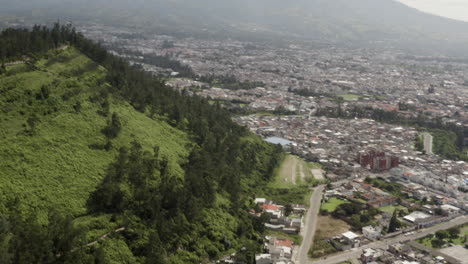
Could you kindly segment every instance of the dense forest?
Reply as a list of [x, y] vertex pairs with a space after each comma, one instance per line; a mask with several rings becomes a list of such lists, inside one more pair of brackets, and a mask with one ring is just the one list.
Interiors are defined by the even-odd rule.
[[239, 81], [235, 76], [227, 74], [228, 75], [218, 75], [210, 74], [212, 75], [208, 75], [198, 76], [197, 79], [198, 80], [202, 82], [209, 83], [210, 85], [214, 85], [219, 86], [222, 88], [232, 90], [238, 90], [242, 89], [246, 90], [253, 89], [259, 87], [264, 87], [265, 83], [258, 81]]
[[[254, 263], [253, 254], [262, 241], [259, 236], [263, 230], [263, 226], [258, 220], [247, 213], [255, 186], [268, 182], [282, 156], [280, 147], [265, 143], [231, 120], [229, 113], [218, 104], [211, 105], [204, 99], [171, 89], [165, 85], [163, 80], [131, 66], [124, 60], [112, 55], [99, 45], [87, 39], [70, 26], [64, 26], [57, 23], [51, 28], [35, 26], [31, 29], [6, 29], [0, 33], [0, 54], [1, 74], [5, 74], [7, 66], [10, 62], [23, 61], [34, 71], [34, 62], [44, 56], [52, 49], [59, 50], [70, 45], [106, 69], [106, 76], [100, 81], [106, 88], [88, 100], [101, 106], [99, 114], [110, 120], [101, 132], [109, 139], [103, 149], [112, 149], [112, 141], [125, 127], [118, 115], [109, 111], [109, 95], [123, 98], [137, 111], [187, 133], [190, 139], [187, 159], [180, 165], [183, 170], [183, 178], [174, 177], [168, 165], [169, 157], [161, 154], [157, 145], [150, 152], [137, 141], [119, 149], [114, 161], [109, 166], [101, 183], [88, 199], [88, 215], [111, 215], [111, 221], [123, 229], [111, 236], [119, 236], [132, 252], [118, 253], [128, 255], [126, 263], [199, 263], [220, 257], [223, 253], [245, 247], [238, 257], [248, 263]], [[73, 224], [74, 215], [63, 215], [51, 209], [46, 225], [33, 213], [27, 214], [19, 211], [21, 197], [1, 205], [0, 210], [7, 213], [0, 216], [0, 263], [108, 263], [103, 256], [105, 252], [99, 247], [86, 247], [85, 231]], [[212, 228], [221, 216], [219, 208], [235, 220], [229, 228], [235, 233]], [[30, 136], [34, 134], [34, 127], [40, 118], [32, 114], [27, 130]], [[44, 85], [36, 96], [40, 101], [49, 97], [49, 88]], [[78, 101], [74, 107], [76, 112], [80, 111], [81, 105]]]
[[[178, 73], [177, 77], [195, 78], [196, 75], [190, 66], [184, 64], [175, 59], [174, 58], [173, 54], [162, 55], [150, 54], [144, 54], [138, 51], [127, 49], [114, 45], [108, 45], [107, 48], [121, 54], [129, 55], [134, 57], [133, 59], [138, 62], [147, 64], [166, 69], [169, 69]], [[164, 43], [163, 48], [167, 45], [170, 45]]]

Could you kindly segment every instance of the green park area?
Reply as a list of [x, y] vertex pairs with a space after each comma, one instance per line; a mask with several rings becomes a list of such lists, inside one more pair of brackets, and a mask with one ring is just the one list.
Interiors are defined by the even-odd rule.
[[348, 203], [350, 203], [341, 199], [339, 199], [335, 197], [331, 197], [326, 202], [322, 204], [321, 209], [324, 210], [328, 211], [330, 213], [335, 211], [338, 206], [342, 204]]
[[389, 205], [391, 206], [387, 206], [379, 208], [379, 210], [385, 213], [391, 213], [391, 214], [396, 210], [400, 211], [403, 210], [406, 212], [408, 212], [408, 209], [406, 207], [399, 205]]
[[468, 224], [463, 225], [465, 226], [460, 226], [451, 228], [447, 230], [442, 230], [438, 231], [434, 234], [431, 234], [425, 237], [418, 240], [418, 243], [425, 245], [427, 247], [436, 249], [439, 248], [443, 248], [448, 247], [452, 245], [463, 245], [467, 242], [468, 234]]

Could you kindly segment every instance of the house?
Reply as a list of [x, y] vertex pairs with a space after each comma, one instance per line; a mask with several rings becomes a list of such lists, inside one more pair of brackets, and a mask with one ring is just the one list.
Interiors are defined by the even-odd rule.
[[422, 200], [425, 198], [430, 198], [430, 194], [427, 191], [423, 190], [417, 190], [413, 192], [413, 195], [415, 199]]
[[349, 231], [347, 232], [346, 232], [342, 234], [343, 238], [344, 238], [348, 241], [352, 243], [355, 239], [359, 237], [360, 236], [350, 231]]
[[292, 257], [292, 253], [294, 246], [294, 245], [293, 241], [285, 239], [278, 239], [274, 237], [270, 237], [269, 242], [267, 246], [268, 251], [271, 256], [273, 263], [278, 263], [278, 261], [290, 259]]
[[417, 228], [424, 228], [430, 226], [435, 225], [442, 222], [447, 220], [447, 217], [443, 216], [432, 216], [430, 217], [421, 219], [417, 219], [415, 222], [415, 223], [417, 226]]
[[273, 260], [272, 259], [271, 254], [257, 254], [255, 257], [255, 263], [258, 264], [273, 264]]
[[411, 251], [411, 247], [405, 244], [399, 243], [397, 243], [389, 246], [388, 251], [394, 254], [401, 255], [405, 254]]
[[294, 247], [294, 242], [290, 240], [286, 239], [275, 239], [273, 242], [274, 245], [277, 246], [284, 246], [292, 248]]
[[417, 219], [418, 220], [428, 218], [431, 216], [423, 212], [417, 211], [415, 211], [410, 214], [403, 217], [406, 220], [412, 223], [415, 223]]
[[347, 250], [348, 250], [355, 247], [359, 247], [360, 245], [359, 235], [356, 234], [350, 231], [343, 233], [342, 235], [331, 240], [331, 242], [335, 248], [342, 251]]
[[294, 204], [292, 205], [293, 211], [294, 213], [299, 214], [303, 213], [307, 211], [307, 209], [305, 205], [298, 204]]
[[458, 208], [454, 206], [447, 204], [443, 204], [445, 205], [441, 205], [440, 207], [444, 215], [447, 216], [451, 217], [459, 215], [461, 210]]
[[436, 206], [434, 205], [424, 205], [420, 208], [423, 210], [427, 213], [430, 214], [434, 214], [434, 213]]
[[286, 227], [283, 225], [275, 225], [267, 223], [264, 224], [267, 229], [279, 231], [283, 230]]
[[263, 212], [270, 214], [271, 218], [274, 219], [279, 219], [283, 215], [282, 211], [278, 205], [268, 204], [263, 204], [261, 208], [265, 211]]
[[271, 255], [273, 259], [278, 258], [291, 258], [292, 254], [292, 248], [284, 246], [275, 246], [269, 250], [269, 252]]
[[375, 240], [379, 239], [382, 235], [381, 234], [383, 228], [381, 226], [375, 227], [371, 225], [367, 226], [362, 228], [362, 232], [364, 236], [365, 237], [371, 240]]
[[362, 255], [361, 253], [360, 260], [364, 263], [369, 263], [375, 261], [381, 256], [383, 255], [383, 251], [378, 249], [366, 248], [368, 249], [364, 249]]
[[295, 228], [299, 230], [301, 229], [302, 222], [300, 218], [295, 218], [291, 219], [288, 219], [287, 223], [286, 225], [291, 228]]

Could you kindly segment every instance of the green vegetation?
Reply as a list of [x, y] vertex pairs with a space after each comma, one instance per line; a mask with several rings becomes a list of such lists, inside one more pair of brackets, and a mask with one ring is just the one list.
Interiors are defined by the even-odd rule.
[[335, 253], [337, 251], [333, 245], [325, 240], [326, 239], [322, 239], [318, 240], [315, 240], [313, 245], [309, 251], [308, 253], [311, 258], [318, 258]]
[[396, 210], [393, 212], [392, 219], [391, 217], [388, 229], [388, 233], [391, 233], [397, 231], [397, 229], [401, 228], [402, 227], [402, 223], [398, 220], [398, 210]]
[[363, 96], [355, 94], [338, 94], [337, 96], [342, 98], [343, 100], [348, 101], [352, 101], [361, 99]]
[[390, 206], [380, 207], [379, 210], [386, 213], [392, 213], [396, 210], [401, 211], [406, 211], [406, 213], [408, 213], [408, 209], [406, 207], [399, 205], [388, 205]]
[[[64, 73], [85, 67], [92, 62], [72, 47], [55, 56], [51, 51], [51, 60], [41, 59], [35, 64], [36, 70], [0, 77], [0, 87], [16, 87], [3, 93], [0, 99], [3, 110], [0, 126], [4, 128], [0, 133], [0, 178], [2, 182], [2, 195], [6, 200], [21, 197], [22, 204], [28, 204], [27, 212], [33, 209], [45, 212], [48, 207], [53, 207], [63, 212], [78, 215], [86, 212], [86, 201], [90, 193], [100, 181], [108, 166], [115, 156], [119, 148], [128, 145], [131, 141], [136, 140], [146, 146], [159, 146], [163, 155], [167, 155], [172, 160], [171, 165], [180, 177], [181, 169], [176, 161], [188, 156], [184, 146], [189, 142], [186, 134], [162, 122], [158, 122], [134, 110], [131, 105], [116, 97], [109, 97], [109, 111], [118, 115], [121, 123], [125, 124], [117, 139], [109, 141], [105, 135], [100, 132], [112, 120], [97, 114], [103, 108], [87, 99], [96, 95], [92, 87], [99, 91], [98, 79], [105, 77], [105, 70], [101, 67], [86, 72], [77, 78], [65, 77]], [[33, 137], [24, 133], [31, 125], [24, 126], [34, 113], [38, 119]], [[47, 86], [50, 94], [48, 99], [36, 99], [36, 95]], [[108, 142], [112, 142], [112, 150], [97, 149]], [[50, 63], [53, 59], [68, 60], [68, 63]], [[81, 106], [78, 113], [74, 108], [78, 101]]]
[[421, 135], [417, 135], [419, 136], [416, 136], [414, 145], [416, 150], [422, 152], [424, 151], [424, 137]]
[[447, 230], [442, 230], [435, 233], [427, 236], [418, 240], [417, 241], [427, 247], [436, 249], [446, 247], [450, 245], [463, 245], [467, 242], [468, 234], [468, 225], [464, 225], [462, 226], [454, 227]]
[[442, 130], [438, 129], [428, 131], [434, 136], [433, 143], [433, 152], [443, 157], [454, 160], [463, 160], [468, 161], [468, 155], [462, 151], [464, 150], [459, 148], [460, 144], [459, 142], [460, 140], [456, 133], [453, 131]]
[[222, 88], [232, 90], [236, 90], [243, 89], [247, 90], [249, 89], [253, 89], [257, 87], [263, 87], [266, 85], [262, 82], [239, 81], [234, 75], [216, 75], [212, 74], [210, 75], [200, 76], [196, 79], [202, 82], [208, 83], [213, 86], [219, 86]]
[[298, 235], [291, 234], [287, 234], [283, 232], [270, 230], [266, 230], [266, 235], [271, 236], [273, 236], [280, 239], [287, 239], [293, 241], [295, 245], [299, 245], [302, 244], [303, 239], [302, 236]]
[[[280, 167], [275, 170], [274, 175], [274, 181], [272, 181], [263, 187], [257, 187], [256, 195], [268, 198], [269, 199], [284, 204], [309, 204], [309, 198], [312, 193], [311, 187], [321, 183], [312, 178], [310, 171], [308, 167], [312, 165], [295, 156], [289, 155], [284, 155]], [[301, 171], [304, 175], [304, 180], [302, 180]]]
[[204, 99], [187, 95], [166, 87], [160, 79], [130, 66], [124, 61], [111, 55], [70, 28], [56, 24], [52, 30], [35, 26], [32, 30], [8, 29], [0, 34], [0, 63], [23, 59], [25, 64], [6, 67], [0, 75], [0, 128], [0, 192], [0, 256], [3, 263], [199, 263], [245, 247], [249, 249], [238, 254], [240, 259], [249, 259], [261, 245], [260, 239], [264, 231], [263, 222], [247, 213], [250, 198], [257, 186], [267, 186], [281, 157], [281, 148], [265, 142], [231, 121], [229, 114], [217, 105], [212, 106]]
[[371, 184], [375, 187], [379, 188], [392, 194], [398, 197], [403, 197], [403, 195], [401, 191], [404, 187], [403, 185], [396, 183], [391, 183], [381, 178], [370, 178], [368, 176], [365, 180], [365, 183]]
[[346, 201], [345, 201], [341, 199], [335, 198], [337, 197], [332, 197], [326, 202], [322, 204], [321, 209], [322, 210], [324, 210], [330, 213], [334, 212], [337, 208], [339, 205], [347, 203], [351, 203]]
[[[337, 218], [342, 219], [349, 223], [355, 230], [359, 230], [363, 227], [369, 225], [375, 224], [375, 216], [381, 212], [379, 210], [371, 206], [367, 207], [363, 204], [355, 201], [351, 201], [353, 202], [339, 204], [336, 208], [331, 214], [333, 216]], [[325, 210], [321, 210], [322, 215], [327, 215], [329, 211]]]
[[312, 162], [305, 162], [305, 163], [307, 167], [307, 168], [312, 169], [323, 169], [324, 167], [324, 166], [318, 163]]

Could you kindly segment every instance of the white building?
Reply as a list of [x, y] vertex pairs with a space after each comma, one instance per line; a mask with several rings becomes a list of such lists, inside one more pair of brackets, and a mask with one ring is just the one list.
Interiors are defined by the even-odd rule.
[[440, 207], [445, 215], [450, 216], [455, 216], [459, 214], [460, 214], [460, 209], [454, 206], [447, 204], [443, 204], [445, 205], [441, 205], [441, 207]]
[[408, 215], [403, 217], [406, 220], [412, 223], [414, 223], [416, 220], [421, 219], [429, 218], [431, 216], [423, 212], [417, 211], [415, 211]]
[[433, 144], [433, 138], [431, 134], [427, 133], [423, 133], [424, 140], [423, 138], [424, 144], [424, 150], [426, 154], [431, 155], [433, 154], [432, 150]]
[[380, 238], [381, 236], [382, 227], [378, 226], [379, 227], [375, 227], [371, 225], [369, 226], [363, 227], [362, 230], [363, 236], [371, 240], [376, 240]]

